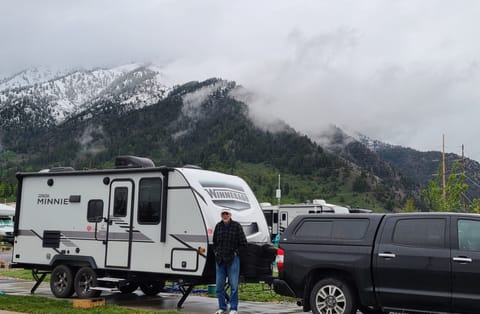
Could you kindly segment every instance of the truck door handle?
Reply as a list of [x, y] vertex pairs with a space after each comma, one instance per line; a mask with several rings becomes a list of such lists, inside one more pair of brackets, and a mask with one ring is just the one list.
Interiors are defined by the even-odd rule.
[[378, 255], [379, 257], [388, 258], [395, 258], [396, 256], [396, 255], [392, 253], [388, 253], [387, 252], [383, 253], [379, 253]]
[[461, 263], [471, 263], [472, 261], [472, 259], [467, 257], [453, 257], [453, 261]]

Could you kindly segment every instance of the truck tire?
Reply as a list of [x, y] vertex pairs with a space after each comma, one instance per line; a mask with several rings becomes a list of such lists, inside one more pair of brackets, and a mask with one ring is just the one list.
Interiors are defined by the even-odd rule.
[[357, 309], [355, 296], [348, 284], [341, 280], [334, 278], [325, 278], [316, 283], [311, 292], [310, 297], [310, 305], [314, 314], [355, 314]]
[[50, 288], [53, 295], [58, 298], [66, 298], [71, 297], [74, 291], [73, 278], [73, 273], [71, 268], [66, 265], [60, 264], [55, 267], [51, 273]]
[[75, 277], [74, 282], [74, 288], [76, 293], [78, 297], [82, 299], [98, 297], [102, 292], [98, 290], [93, 290], [89, 288], [97, 285], [97, 276], [95, 272], [92, 268], [88, 267], [81, 267], [78, 271]]
[[162, 291], [165, 285], [165, 281], [160, 281], [153, 281], [144, 283], [140, 283], [140, 288], [144, 294], [148, 296], [152, 296], [156, 295], [161, 291]]

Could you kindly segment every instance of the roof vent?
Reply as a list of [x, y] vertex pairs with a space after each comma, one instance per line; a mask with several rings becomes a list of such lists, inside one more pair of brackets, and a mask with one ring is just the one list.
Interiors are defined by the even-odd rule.
[[325, 205], [327, 204], [325, 200], [321, 199], [314, 199], [313, 202], [314, 205]]
[[115, 167], [116, 169], [129, 168], [148, 168], [155, 167], [155, 166], [154, 162], [150, 159], [142, 157], [132, 156], [118, 156], [115, 160]]
[[38, 172], [44, 173], [46, 172], [50, 173], [65, 172], [70, 171], [72, 171], [76, 170], [72, 167], [52, 167], [54, 168], [47, 169], [43, 169]]
[[188, 165], [184, 165], [183, 168], [198, 169], [204, 170], [203, 169], [203, 168], [197, 165], [186, 164]]

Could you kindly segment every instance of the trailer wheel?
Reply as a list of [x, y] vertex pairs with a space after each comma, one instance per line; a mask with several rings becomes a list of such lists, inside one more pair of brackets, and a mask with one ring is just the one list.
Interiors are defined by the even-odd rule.
[[66, 265], [60, 264], [54, 268], [51, 274], [50, 287], [52, 293], [55, 297], [62, 298], [66, 298], [72, 296], [74, 291], [73, 280], [73, 274], [71, 268]]
[[163, 289], [165, 285], [165, 281], [161, 280], [157, 281], [153, 281], [144, 283], [140, 283], [140, 288], [145, 295], [152, 296], [157, 295]]
[[310, 305], [314, 314], [355, 314], [357, 309], [355, 298], [350, 287], [345, 282], [335, 278], [325, 278], [327, 279], [320, 280], [312, 289], [310, 297]]
[[127, 281], [123, 283], [118, 287], [122, 294], [128, 294], [134, 292], [139, 286], [140, 285], [136, 282], [132, 281]]
[[93, 290], [89, 288], [96, 286], [97, 282], [97, 276], [95, 272], [92, 268], [88, 267], [83, 267], [78, 270], [74, 280], [74, 285], [75, 291], [78, 297], [83, 299], [84, 298], [89, 298], [98, 297], [102, 292], [98, 290]]

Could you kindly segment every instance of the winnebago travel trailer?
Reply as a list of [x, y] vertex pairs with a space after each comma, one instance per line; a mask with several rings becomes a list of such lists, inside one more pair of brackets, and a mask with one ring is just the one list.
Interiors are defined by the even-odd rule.
[[1, 204], [0, 205], [0, 242], [6, 242], [13, 243], [13, 225], [15, 210], [13, 207], [7, 205]]
[[123, 155], [115, 160], [116, 169], [75, 171], [64, 167], [55, 171], [32, 173], [18, 173], [18, 189], [13, 256], [14, 267], [32, 269], [38, 284], [48, 272], [52, 272], [50, 286], [53, 294], [58, 297], [70, 297], [74, 292], [81, 298], [97, 297], [102, 290], [132, 292], [139, 286], [145, 294], [154, 295], [161, 291], [166, 280], [178, 282], [184, 294], [178, 304], [179, 308], [195, 285], [215, 283], [215, 265], [212, 247], [213, 231], [220, 218], [221, 208], [232, 208], [232, 217], [242, 225], [249, 243], [248, 250], [242, 253], [242, 278], [246, 281], [258, 281], [271, 276], [271, 264], [275, 258], [276, 250], [269, 245], [269, 232], [263, 213], [252, 191], [245, 181], [238, 177], [191, 167], [176, 168], [155, 166], [149, 159]]
[[351, 212], [347, 207], [326, 203], [325, 200], [320, 199], [316, 199], [311, 203], [286, 204], [276, 205], [272, 205], [269, 203], [261, 203], [262, 210], [265, 216], [271, 235], [272, 239], [277, 235], [283, 232], [294, 218], [299, 215], [322, 213], [339, 213], [343, 214]]

